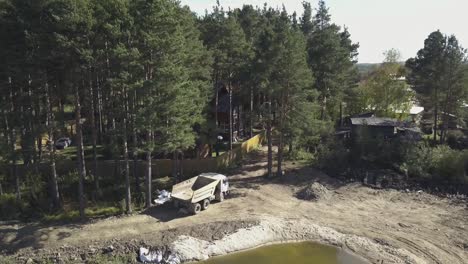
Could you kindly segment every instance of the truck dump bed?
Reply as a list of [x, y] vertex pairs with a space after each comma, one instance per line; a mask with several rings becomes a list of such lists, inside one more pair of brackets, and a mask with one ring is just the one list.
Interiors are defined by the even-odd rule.
[[216, 187], [220, 181], [220, 180], [209, 177], [201, 176], [197, 176], [177, 184], [172, 187], [172, 198], [180, 200], [184, 202], [196, 203], [210, 197], [214, 194]]

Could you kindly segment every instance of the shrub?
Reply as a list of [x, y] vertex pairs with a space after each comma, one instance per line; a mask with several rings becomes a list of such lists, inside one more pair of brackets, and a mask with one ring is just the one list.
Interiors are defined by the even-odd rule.
[[431, 176], [427, 170], [430, 166], [431, 162], [431, 156], [432, 148], [424, 143], [420, 143], [407, 148], [404, 154], [403, 152], [405, 162], [403, 163], [401, 167], [404, 167], [407, 171], [409, 175], [418, 178], [430, 178]]
[[468, 164], [468, 151], [464, 151], [454, 150], [445, 145], [435, 147], [431, 147], [426, 144], [422, 143], [416, 145], [406, 153], [406, 161], [405, 165], [408, 170], [409, 175], [416, 179], [427, 180], [434, 180], [435, 182], [453, 185], [460, 184], [467, 184], [468, 182], [467, 172]]
[[468, 138], [462, 131], [458, 130], [452, 130], [447, 132], [447, 137], [446, 141], [449, 146], [454, 149], [463, 149], [468, 147]]
[[341, 141], [330, 141], [318, 146], [317, 151], [317, 164], [319, 168], [325, 169], [331, 172], [336, 173], [340, 173], [350, 167], [350, 153]]
[[432, 152], [432, 163], [430, 167], [432, 174], [435, 179], [440, 181], [454, 184], [467, 182], [466, 178], [465, 163], [465, 154], [461, 151], [453, 150], [447, 146], [439, 146], [434, 148]]
[[26, 206], [23, 201], [17, 201], [16, 196], [15, 194], [2, 194], [4, 195], [0, 195], [0, 220], [12, 220], [20, 218], [21, 215], [23, 211]]
[[314, 157], [313, 153], [311, 153], [301, 148], [299, 149], [295, 148], [297, 149], [292, 149], [294, 150], [290, 153], [287, 153], [286, 155], [287, 159], [291, 160], [300, 161], [309, 161], [314, 159]]

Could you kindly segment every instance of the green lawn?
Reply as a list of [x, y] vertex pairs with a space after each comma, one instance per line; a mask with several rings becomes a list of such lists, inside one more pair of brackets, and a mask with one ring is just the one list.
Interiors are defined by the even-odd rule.
[[[76, 146], [72, 146], [61, 150], [57, 150], [56, 153], [59, 158], [66, 159], [75, 159], [76, 157], [77, 148]], [[93, 150], [92, 146], [84, 146], [85, 159], [92, 159], [93, 157]], [[97, 157], [98, 159], [102, 159], [104, 157], [103, 152], [103, 146], [98, 144], [97, 149]]]
[[[86, 217], [91, 218], [106, 217], [116, 215], [118, 215], [122, 213], [121, 209], [115, 206], [101, 206], [98, 205], [86, 208], [85, 211]], [[79, 210], [70, 210], [55, 214], [48, 214], [43, 217], [44, 222], [74, 221], [79, 219]]]

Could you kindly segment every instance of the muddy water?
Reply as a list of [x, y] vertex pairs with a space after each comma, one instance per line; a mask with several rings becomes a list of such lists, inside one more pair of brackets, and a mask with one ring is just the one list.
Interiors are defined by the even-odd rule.
[[202, 262], [198, 262], [198, 264], [367, 264], [368, 262], [356, 256], [350, 254], [340, 249], [333, 247], [310, 242], [302, 242], [300, 243], [291, 243], [265, 246], [254, 249], [226, 255], [218, 257], [214, 257]]

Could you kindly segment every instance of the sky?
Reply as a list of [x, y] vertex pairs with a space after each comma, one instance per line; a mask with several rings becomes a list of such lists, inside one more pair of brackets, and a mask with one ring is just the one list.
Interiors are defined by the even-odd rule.
[[[415, 56], [418, 50], [422, 48], [426, 37], [432, 32], [439, 29], [443, 33], [449, 35], [455, 35], [463, 47], [468, 48], [468, 0], [326, 0], [333, 22], [341, 26], [346, 26], [350, 32], [352, 40], [360, 44], [359, 63], [374, 63], [381, 62], [384, 58], [384, 51], [394, 48], [400, 51], [404, 60]], [[242, 7], [243, 3], [262, 7], [264, 2], [273, 7], [282, 7], [283, 4], [291, 15], [295, 10], [298, 14], [302, 14], [302, 0], [219, 0], [224, 9]], [[207, 9], [211, 11], [217, 0], [181, 0], [182, 4], [190, 6], [191, 10], [202, 16]], [[314, 8], [317, 7], [318, 0], [309, 0]]]

